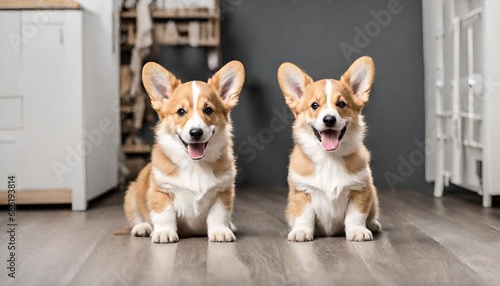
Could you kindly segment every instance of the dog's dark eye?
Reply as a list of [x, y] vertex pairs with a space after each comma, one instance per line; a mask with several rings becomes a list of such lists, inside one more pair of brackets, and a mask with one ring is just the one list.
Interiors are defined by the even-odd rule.
[[183, 116], [187, 113], [185, 109], [181, 108], [177, 111], [177, 113], [179, 116]]
[[317, 102], [313, 102], [311, 106], [312, 109], [315, 110], [319, 108], [319, 104]]
[[207, 107], [202, 111], [207, 115], [211, 115], [214, 111], [212, 108], [208, 107]]
[[343, 101], [338, 101], [336, 105], [340, 108], [342, 109], [346, 107], [346, 103]]

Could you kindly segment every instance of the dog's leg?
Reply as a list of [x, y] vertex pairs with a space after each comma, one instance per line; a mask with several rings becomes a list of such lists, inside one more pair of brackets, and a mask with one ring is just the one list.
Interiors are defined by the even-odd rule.
[[290, 225], [292, 229], [288, 236], [288, 241], [298, 241], [296, 242], [310, 241], [314, 239], [314, 234], [315, 214], [311, 204], [309, 195], [304, 192], [292, 190], [289, 195], [288, 211]]
[[131, 229], [128, 233], [134, 236], [141, 237], [145, 237], [150, 235], [152, 231], [151, 225], [145, 221], [137, 207], [137, 194], [138, 190], [137, 189], [136, 182], [132, 182], [125, 196], [124, 210]]
[[208, 213], [207, 219], [208, 237], [210, 241], [215, 242], [232, 242], [236, 240], [236, 238], [234, 234], [230, 228], [231, 224], [229, 220], [232, 208], [234, 196], [234, 189], [230, 189], [223, 192], [219, 192], [215, 202], [210, 209]]
[[134, 226], [130, 232], [131, 235], [138, 237], [145, 237], [150, 236], [152, 231], [152, 227], [149, 223], [145, 222], [142, 222], [135, 225]]
[[367, 220], [367, 228], [374, 233], [382, 231], [382, 227], [379, 221], [378, 222], [379, 205], [376, 191], [374, 191], [373, 194], [373, 199], [369, 214]]
[[159, 213], [152, 211], [151, 218], [154, 227], [152, 235], [151, 235], [153, 243], [169, 243], [176, 242], [179, 240], [177, 232], [176, 217], [175, 211], [173, 205], [169, 204], [163, 211]]
[[349, 201], [344, 222], [345, 223], [346, 239], [352, 241], [368, 241], [373, 240], [373, 236], [371, 231], [366, 227], [367, 217], [368, 219], [369, 211], [370, 207], [373, 201], [372, 196], [372, 186], [368, 186], [368, 188], [364, 190], [358, 191], [351, 191], [350, 197]]
[[151, 220], [153, 224], [153, 232], [151, 235], [153, 243], [169, 243], [176, 242], [179, 240], [177, 232], [177, 228], [176, 215], [171, 195], [162, 192], [155, 184], [152, 189], [149, 190], [148, 195], [148, 200], [152, 208], [151, 215]]
[[138, 203], [136, 197], [133, 197], [133, 193], [135, 186], [131, 185], [126, 195], [125, 200], [125, 212], [129, 221], [129, 224], [132, 228], [129, 233], [134, 236], [139, 237], [149, 237], [152, 232], [152, 228], [151, 224], [147, 222], [148, 218], [144, 218], [139, 210], [137, 205]]
[[150, 236], [152, 231], [152, 227], [150, 223], [148, 223], [149, 219], [149, 211], [146, 200], [149, 183], [148, 180], [150, 173], [151, 166], [149, 163], [140, 173], [136, 181], [131, 183], [125, 195], [124, 210], [131, 230], [129, 229], [128, 233], [134, 235], [132, 236], [145, 237]]

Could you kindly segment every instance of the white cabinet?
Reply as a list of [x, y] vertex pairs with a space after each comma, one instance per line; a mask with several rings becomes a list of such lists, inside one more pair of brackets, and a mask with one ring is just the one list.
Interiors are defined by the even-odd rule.
[[98, 13], [91, 13], [84, 10], [20, 10], [0, 11], [0, 190], [6, 191], [7, 175], [14, 174], [17, 178], [17, 203], [51, 203], [72, 202], [72, 210], [86, 210], [88, 201], [116, 186], [118, 180], [119, 124], [118, 72], [119, 62], [117, 44], [118, 12], [114, 0], [103, 1]]
[[450, 183], [460, 186], [483, 195], [483, 205], [487, 207], [491, 206], [491, 195], [500, 195], [498, 170], [500, 170], [500, 111], [500, 53], [500, 38], [497, 31], [500, 26], [500, 0], [425, 0], [423, 4], [423, 16], [426, 107], [426, 180], [435, 182], [434, 195], [440, 197], [443, 193], [443, 188]]

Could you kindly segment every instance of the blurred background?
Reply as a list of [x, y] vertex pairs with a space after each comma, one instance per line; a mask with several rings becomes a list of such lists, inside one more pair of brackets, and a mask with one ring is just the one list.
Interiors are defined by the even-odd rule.
[[[74, 210], [85, 210], [90, 200], [117, 186], [125, 187], [148, 161], [154, 138], [152, 130], [158, 120], [140, 79], [141, 67], [148, 61], [158, 62], [183, 81], [206, 80], [220, 67], [231, 60], [240, 60], [246, 68], [246, 81], [237, 107], [232, 113], [238, 169], [237, 185], [241, 188], [285, 189], [289, 154], [292, 147], [291, 125], [293, 121], [277, 82], [276, 72], [281, 63], [289, 60], [303, 69], [314, 79], [339, 78], [356, 58], [366, 55], [372, 57], [376, 65], [376, 76], [370, 99], [364, 111], [368, 129], [365, 142], [372, 155], [372, 168], [376, 186], [381, 190], [432, 189], [430, 182], [436, 181], [433, 193], [439, 197], [450, 183], [484, 195], [484, 206], [491, 205], [491, 195], [496, 193], [494, 171], [499, 163], [499, 152], [493, 147], [500, 139], [493, 130], [500, 121], [493, 108], [498, 105], [498, 84], [499, 70], [492, 64], [498, 57], [494, 51], [498, 48], [496, 2], [488, 0], [426, 1], [396, 0], [379, 1], [365, 0], [298, 1], [292, 0], [186, 0], [182, 1], [158, 0], [64, 0], [24, 1], [1, 0], [0, 10], [0, 186], [6, 185], [9, 173], [20, 177], [18, 202], [41, 204], [71, 203]], [[6, 203], [5, 188], [0, 187], [2, 202]]]
[[[277, 82], [277, 70], [280, 64], [286, 61], [292, 62], [302, 68], [315, 80], [326, 78], [339, 79], [353, 61], [363, 55], [370, 55], [376, 63], [376, 78], [370, 101], [364, 112], [369, 127], [366, 142], [372, 153], [372, 164], [376, 184], [383, 189], [390, 186], [384, 177], [384, 171], [396, 172], [402, 155], [404, 159], [418, 146], [415, 141], [424, 142], [424, 105], [422, 23], [422, 4], [418, 1], [401, 1], [397, 9], [397, 14], [389, 14], [386, 25], [372, 25], [374, 36], [366, 35], [365, 23], [378, 20], [374, 12], [387, 11], [388, 1], [252, 1], [234, 0], [221, 2], [221, 51], [223, 64], [236, 58], [244, 64], [246, 71], [246, 81], [237, 107], [232, 113], [235, 130], [235, 151], [238, 156], [238, 185], [252, 187], [286, 187], [288, 157], [292, 147], [291, 126], [293, 116], [286, 105]], [[207, 80], [212, 74], [206, 63], [207, 50], [198, 48], [161, 46], [157, 52], [147, 58], [161, 64], [185, 81], [197, 79]], [[426, 186], [424, 175], [425, 166], [422, 162], [399, 187], [408, 188], [420, 188]], [[145, 132], [145, 139], [152, 143], [152, 133]]]

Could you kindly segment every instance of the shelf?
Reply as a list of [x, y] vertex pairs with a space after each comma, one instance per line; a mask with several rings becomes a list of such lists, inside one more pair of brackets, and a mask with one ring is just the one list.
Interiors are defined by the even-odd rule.
[[133, 106], [121, 106], [120, 109], [121, 113], [133, 113], [134, 111]]
[[17, 0], [2, 0], [0, 3], [0, 10], [32, 10], [53, 9], [57, 10], [62, 9], [80, 9], [81, 7], [78, 2], [79, 1], [73, 0], [46, 0], [42, 1], [38, 0], [25, 0], [21, 1]]
[[143, 144], [139, 145], [122, 145], [122, 151], [127, 154], [149, 154], [151, 151], [152, 150], [151, 145]]
[[[155, 19], [219, 19], [218, 8], [215, 12], [213, 11], [209, 11], [206, 9], [185, 9], [181, 10], [152, 10], [152, 18]], [[125, 11], [121, 12], [121, 19], [136, 19], [136, 13], [135, 9]]]
[[[168, 42], [157, 39], [156, 38], [155, 42], [161, 45], [178, 46], [191, 46], [187, 38], [180, 38], [179, 41], [175, 42]], [[219, 46], [219, 42], [217, 40], [213, 39], [214, 40], [200, 40], [198, 45], [195, 47], [217, 47]]]

